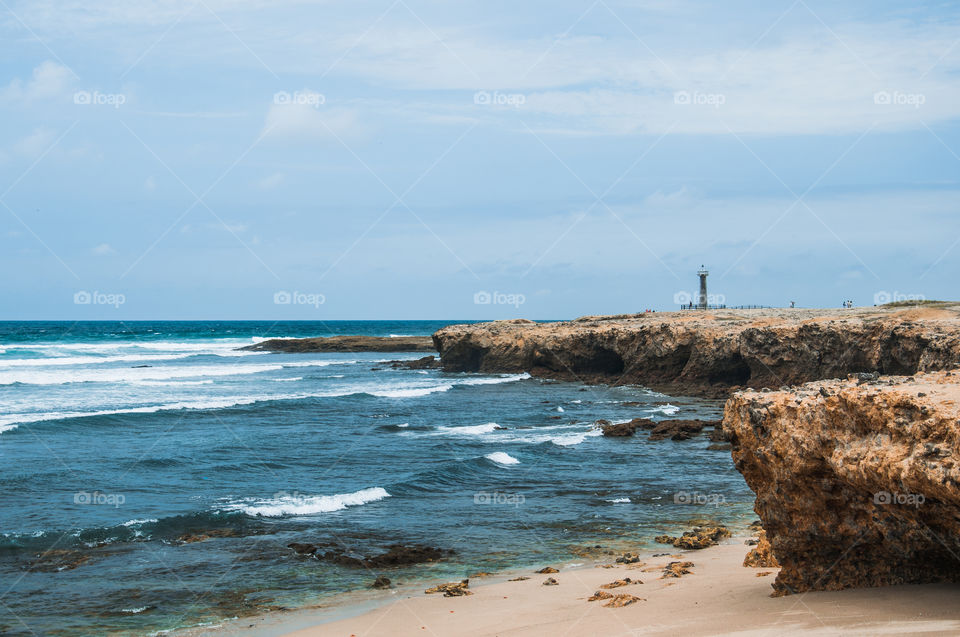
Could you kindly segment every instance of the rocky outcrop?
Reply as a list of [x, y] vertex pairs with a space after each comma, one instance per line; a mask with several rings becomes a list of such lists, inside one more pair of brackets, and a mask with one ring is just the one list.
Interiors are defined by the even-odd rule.
[[616, 423], [604, 420], [598, 420], [595, 424], [601, 428], [602, 435], [608, 437], [630, 437], [639, 429], [652, 429], [656, 427], [657, 423], [649, 419], [641, 418], [636, 418], [631, 421]]
[[723, 526], [718, 526], [714, 527], [697, 527], [684, 533], [678, 537], [666, 535], [656, 536], [655, 541], [659, 543], [670, 544], [677, 548], [689, 550], [697, 550], [707, 548], [716, 545], [722, 540], [731, 536], [730, 530]]
[[651, 430], [649, 438], [652, 441], [664, 440], [668, 438], [675, 441], [687, 440], [702, 432], [705, 427], [710, 426], [715, 427], [719, 425], [721, 421], [707, 421], [695, 419], [677, 419], [673, 420], [665, 420], [658, 423]]
[[473, 593], [469, 589], [469, 579], [465, 579], [459, 582], [447, 583], [441, 584], [428, 588], [424, 591], [426, 594], [443, 593], [443, 597], [454, 597], [472, 595]]
[[905, 374], [950, 368], [960, 357], [960, 307], [956, 304], [935, 304], [918, 309], [872, 308], [857, 310], [725, 310], [705, 312], [650, 313], [612, 317], [586, 317], [569, 322], [536, 324], [529, 321], [500, 321], [491, 323], [449, 326], [435, 333], [433, 339], [445, 370], [465, 372], [529, 372], [534, 376], [616, 384], [640, 384], [674, 393], [726, 396], [733, 387], [779, 387], [862, 372]]
[[286, 545], [299, 555], [310, 556], [322, 561], [330, 562], [344, 566], [373, 569], [396, 567], [440, 561], [454, 554], [454, 550], [446, 550], [429, 546], [394, 544], [386, 547], [386, 552], [371, 556], [365, 557], [352, 550], [343, 548], [338, 544], [325, 544], [299, 543], [295, 542]]
[[342, 335], [332, 337], [285, 339], [271, 339], [238, 349], [243, 350], [294, 353], [336, 352], [436, 352], [431, 337], [380, 337], [353, 335]]
[[405, 361], [403, 360], [386, 363], [391, 369], [399, 369], [420, 370], [440, 368], [441, 366], [440, 360], [434, 356], [427, 356], [419, 359]]
[[736, 393], [726, 404], [724, 426], [732, 440], [734, 464], [757, 495], [755, 509], [761, 518], [772, 551], [782, 568], [774, 584], [775, 594], [911, 583], [960, 581], [960, 378], [955, 372], [935, 372], [908, 377], [860, 376], [808, 384], [794, 391]]
[[629, 437], [639, 430], [650, 430], [649, 440], [654, 441], [669, 439], [676, 441], [687, 440], [700, 433], [708, 426], [715, 427], [711, 432], [711, 438], [722, 439], [722, 429], [716, 429], [721, 426], [721, 421], [708, 421], [696, 419], [682, 419], [666, 420], [657, 422], [646, 418], [636, 418], [630, 421], [614, 423], [604, 420], [599, 420], [594, 424], [600, 427], [603, 435], [607, 437]]

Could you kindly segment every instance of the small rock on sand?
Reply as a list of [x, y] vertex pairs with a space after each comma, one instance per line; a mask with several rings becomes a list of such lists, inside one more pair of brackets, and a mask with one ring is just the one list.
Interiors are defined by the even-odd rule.
[[628, 594], [621, 594], [613, 596], [607, 603], [603, 604], [604, 607], [618, 608], [629, 605], [641, 601], [647, 601], [643, 598], [641, 598]]
[[608, 592], [602, 590], [598, 590], [590, 597], [586, 600], [589, 602], [606, 599], [610, 599], [614, 597], [614, 595]]
[[472, 592], [468, 590], [469, 586], [469, 579], [465, 579], [460, 582], [448, 583], [440, 584], [425, 590], [425, 594], [443, 593], [444, 597], [451, 597], [468, 595], [472, 595]]
[[616, 580], [613, 582], [601, 585], [601, 589], [609, 589], [616, 588], [633, 584], [642, 584], [643, 582], [639, 580], [634, 580], [628, 577], [627, 578]]
[[691, 573], [689, 569], [693, 567], [695, 563], [686, 561], [684, 562], [677, 561], [671, 562], [664, 568], [661, 579], [670, 578], [678, 578]]

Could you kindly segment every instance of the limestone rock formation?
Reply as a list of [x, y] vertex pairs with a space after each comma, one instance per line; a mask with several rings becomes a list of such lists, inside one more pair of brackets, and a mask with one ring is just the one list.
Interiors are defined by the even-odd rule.
[[736, 393], [726, 404], [724, 427], [732, 438], [734, 463], [757, 495], [755, 510], [759, 515], [773, 551], [782, 568], [774, 584], [776, 594], [910, 583], [960, 581], [960, 378], [956, 372], [935, 372], [908, 377], [852, 376], [848, 379], [811, 383], [793, 391]]
[[910, 374], [920, 371], [949, 369], [960, 357], [960, 305], [939, 304], [919, 309], [889, 308], [866, 308], [859, 310], [723, 310], [704, 312], [650, 313], [610, 317], [586, 317], [569, 322], [536, 324], [525, 320], [449, 326], [434, 333], [433, 340], [445, 370], [464, 372], [529, 372], [534, 376], [617, 384], [640, 384], [670, 392], [722, 396], [735, 387], [779, 387], [862, 372]]

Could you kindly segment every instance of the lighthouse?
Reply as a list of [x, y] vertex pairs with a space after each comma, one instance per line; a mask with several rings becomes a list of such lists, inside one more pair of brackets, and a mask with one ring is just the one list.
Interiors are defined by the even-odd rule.
[[709, 273], [707, 269], [706, 270], [703, 264], [698, 271], [700, 281], [700, 285], [697, 306], [698, 304], [699, 309], [707, 309], [708, 305], [707, 284], [707, 277]]

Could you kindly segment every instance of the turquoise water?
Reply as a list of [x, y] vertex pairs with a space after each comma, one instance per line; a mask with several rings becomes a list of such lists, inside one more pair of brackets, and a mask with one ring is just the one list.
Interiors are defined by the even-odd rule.
[[[719, 417], [717, 401], [665, 396], [639, 387], [606, 387], [536, 380], [524, 374], [458, 374], [390, 368], [384, 361], [420, 357], [413, 354], [274, 354], [236, 351], [262, 338], [342, 335], [426, 335], [453, 321], [387, 322], [256, 322], [0, 323], [0, 630], [14, 634], [145, 634], [313, 602], [326, 595], [366, 587], [381, 571], [396, 581], [452, 577], [576, 557], [581, 546], [629, 547], [665, 531], [675, 532], [695, 518], [716, 516], [729, 522], [749, 518], [752, 495], [724, 452], [708, 451], [706, 437], [681, 442], [602, 438], [593, 424], [596, 419]], [[393, 544], [426, 544], [455, 552], [441, 564], [376, 571], [305, 558], [286, 548], [292, 542], [322, 543], [346, 555], [370, 556]], [[710, 494], [720, 506], [697, 506], [686, 494]]]

